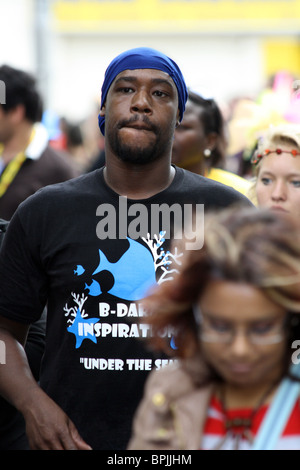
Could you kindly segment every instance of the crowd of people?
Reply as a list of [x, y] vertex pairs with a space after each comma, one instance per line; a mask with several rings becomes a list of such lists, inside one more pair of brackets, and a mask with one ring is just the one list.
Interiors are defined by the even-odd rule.
[[[51, 137], [47, 133], [47, 122], [34, 78], [23, 71], [4, 65], [0, 69], [0, 79], [6, 83], [6, 103], [0, 105], [0, 218], [9, 221], [0, 252], [0, 340], [6, 350], [6, 363], [0, 365], [0, 449], [7, 450], [112, 450], [175, 449], [179, 450], [273, 448], [300, 449], [299, 373], [293, 347], [299, 337], [300, 289], [299, 201], [300, 181], [300, 133], [295, 122], [271, 123], [254, 129], [249, 143], [229, 154], [233, 139], [232, 127], [216, 101], [188, 88], [177, 62], [162, 52], [140, 46], [117, 55], [108, 65], [103, 81], [97, 121], [99, 135], [91, 153], [87, 151], [83, 127], [58, 119], [59, 132]], [[282, 425], [266, 444], [265, 430], [283, 393], [289, 410], [282, 409]], [[251, 166], [251, 176], [241, 164], [241, 155]]]

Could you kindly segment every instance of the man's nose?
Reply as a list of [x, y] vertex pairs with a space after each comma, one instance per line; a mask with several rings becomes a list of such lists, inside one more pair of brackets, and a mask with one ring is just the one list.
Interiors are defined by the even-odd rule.
[[132, 99], [131, 103], [131, 107], [132, 111], [136, 112], [140, 112], [150, 114], [152, 111], [152, 104], [151, 99], [148, 93], [144, 90], [140, 90], [135, 93]]

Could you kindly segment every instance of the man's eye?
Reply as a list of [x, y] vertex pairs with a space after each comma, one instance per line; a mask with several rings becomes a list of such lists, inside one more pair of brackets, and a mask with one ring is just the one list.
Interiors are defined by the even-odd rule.
[[160, 90], [156, 90], [154, 93], [156, 96], [163, 97], [167, 96], [167, 93], [164, 92]]
[[300, 181], [298, 180], [294, 180], [291, 182], [294, 187], [300, 188]]
[[119, 90], [120, 92], [125, 93], [129, 93], [133, 91], [131, 87], [120, 87]]

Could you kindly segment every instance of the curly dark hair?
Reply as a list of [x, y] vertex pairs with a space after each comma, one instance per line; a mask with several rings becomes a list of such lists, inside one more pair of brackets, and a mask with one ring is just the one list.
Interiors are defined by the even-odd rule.
[[249, 284], [260, 289], [273, 301], [286, 309], [288, 334], [287, 355], [290, 362], [291, 354], [291, 342], [300, 337], [300, 227], [285, 214], [276, 214], [266, 209], [233, 207], [217, 212], [212, 212], [205, 216], [204, 243], [203, 248], [196, 250], [185, 250], [179, 271], [172, 280], [159, 285], [144, 299], [143, 304], [148, 315], [143, 320], [152, 327], [153, 336], [149, 340], [152, 347], [173, 355], [168, 339], [159, 333], [166, 327], [176, 330], [176, 356], [183, 358], [193, 355], [199, 348], [198, 324], [193, 312], [193, 306], [199, 299], [205, 287], [212, 279], [216, 279]]

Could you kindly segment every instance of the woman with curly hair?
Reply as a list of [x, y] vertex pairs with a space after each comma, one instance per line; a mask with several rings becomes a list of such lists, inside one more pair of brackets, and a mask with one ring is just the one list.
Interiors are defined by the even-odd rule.
[[[263, 209], [241, 209], [235, 208], [208, 215], [205, 221], [204, 244], [200, 250], [186, 251], [179, 271], [173, 279], [158, 286], [143, 302], [147, 315], [143, 320], [152, 327], [153, 334], [151, 342], [153, 348], [163, 350], [174, 357], [174, 363], [151, 373], [145, 388], [144, 397], [136, 413], [131, 440], [128, 449], [200, 450], [209, 449], [300, 449], [299, 365], [300, 361], [300, 251], [299, 228], [288, 215]], [[161, 332], [167, 327], [172, 327], [175, 332], [171, 342]]]

